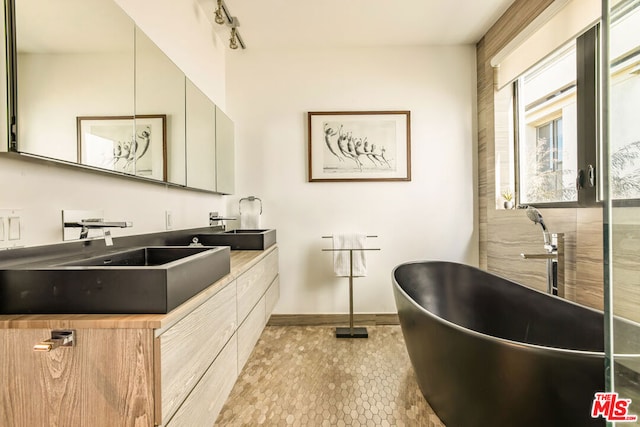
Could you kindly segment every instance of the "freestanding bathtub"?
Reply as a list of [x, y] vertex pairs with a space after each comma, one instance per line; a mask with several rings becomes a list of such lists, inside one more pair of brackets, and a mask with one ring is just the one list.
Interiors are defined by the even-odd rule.
[[449, 262], [415, 262], [400, 265], [393, 270], [394, 293], [400, 321], [408, 352], [423, 395], [447, 427], [522, 427], [559, 426], [566, 427], [605, 426], [604, 419], [591, 419], [591, 407], [595, 391], [604, 391], [604, 341], [602, 313], [528, 288], [473, 267]]

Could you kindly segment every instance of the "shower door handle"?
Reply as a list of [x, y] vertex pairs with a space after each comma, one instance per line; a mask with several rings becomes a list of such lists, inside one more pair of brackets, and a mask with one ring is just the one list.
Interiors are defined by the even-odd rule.
[[591, 165], [588, 165], [587, 175], [588, 177], [588, 182], [590, 187], [594, 187], [595, 185], [595, 170], [594, 166], [590, 164]]

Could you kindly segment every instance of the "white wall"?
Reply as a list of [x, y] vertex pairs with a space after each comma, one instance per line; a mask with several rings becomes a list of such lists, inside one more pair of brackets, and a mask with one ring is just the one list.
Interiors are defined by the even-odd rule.
[[[20, 209], [23, 221], [23, 244], [28, 246], [61, 242], [61, 209], [104, 209], [105, 219], [133, 221], [134, 227], [130, 229], [118, 229], [113, 231], [114, 236], [161, 231], [165, 229], [164, 210], [172, 210], [174, 218], [174, 229], [208, 226], [208, 211], [216, 210], [224, 214], [226, 207], [222, 196], [190, 191], [87, 172], [80, 169], [23, 161], [12, 157], [0, 157], [0, 209]], [[225, 106], [225, 53], [224, 46], [215, 35], [197, 1], [177, 2], [170, 0], [117, 0], [124, 10], [138, 22], [143, 29], [202, 90], [218, 105]]]
[[40, 164], [12, 158], [0, 157], [0, 209], [21, 209], [23, 240], [20, 244], [30, 246], [62, 242], [61, 213], [62, 209], [103, 210], [106, 220], [134, 222], [132, 228], [111, 230], [113, 236], [149, 233], [165, 230], [165, 210], [172, 210], [175, 229], [208, 226], [208, 212], [218, 210], [224, 213], [224, 204], [221, 196], [173, 188], [162, 185], [135, 181], [123, 178], [87, 172], [77, 168]]
[[[262, 225], [277, 229], [280, 252], [281, 296], [275, 313], [344, 313], [348, 311], [348, 280], [333, 276], [331, 254], [320, 250], [331, 246], [331, 240], [320, 237], [335, 232], [361, 232], [380, 236], [369, 243], [382, 251], [368, 253], [369, 276], [355, 279], [355, 312], [395, 313], [391, 282], [391, 270], [402, 262], [426, 259], [450, 260], [478, 265], [478, 240], [474, 205], [476, 186], [475, 144], [475, 101], [476, 85], [475, 50], [473, 46], [444, 46], [303, 51], [299, 50], [237, 51], [227, 55], [227, 103], [236, 128], [237, 195], [229, 199], [228, 212], [237, 214], [238, 198], [250, 195], [261, 197], [264, 207]], [[307, 183], [307, 157], [306, 112], [311, 111], [345, 111], [350, 110], [411, 110], [412, 127], [412, 182]]]

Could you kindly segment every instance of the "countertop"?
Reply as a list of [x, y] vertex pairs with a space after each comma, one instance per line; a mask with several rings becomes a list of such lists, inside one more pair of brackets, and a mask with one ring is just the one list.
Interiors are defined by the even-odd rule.
[[231, 251], [230, 264], [230, 273], [170, 312], [165, 314], [40, 314], [0, 315], [0, 329], [35, 329], [39, 328], [48, 329], [156, 329], [156, 336], [174, 324], [218, 292], [222, 288], [245, 272], [269, 254], [277, 249], [276, 244], [263, 251]]

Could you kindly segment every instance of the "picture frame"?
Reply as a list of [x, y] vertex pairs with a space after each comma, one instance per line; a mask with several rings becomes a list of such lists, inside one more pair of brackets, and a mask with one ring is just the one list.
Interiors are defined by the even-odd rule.
[[87, 116], [77, 117], [77, 129], [78, 163], [102, 169], [163, 181], [167, 181], [166, 134], [166, 115], [111, 116]]
[[385, 181], [411, 181], [410, 130], [410, 111], [335, 111], [331, 112], [308, 112], [308, 164], [309, 182]]

